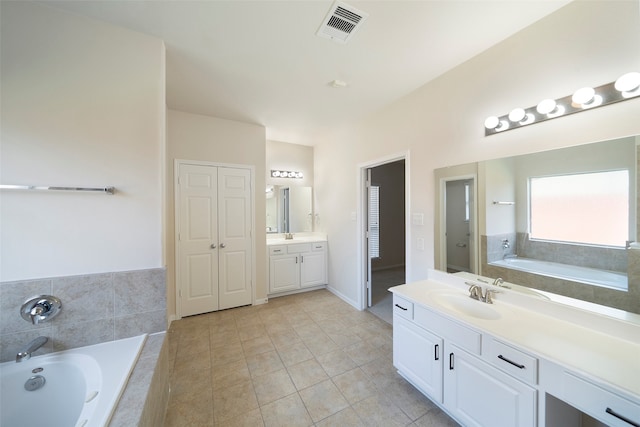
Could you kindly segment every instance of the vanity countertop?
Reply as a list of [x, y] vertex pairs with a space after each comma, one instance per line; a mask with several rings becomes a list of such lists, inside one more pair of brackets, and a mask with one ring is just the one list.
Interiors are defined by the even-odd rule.
[[278, 245], [292, 244], [299, 243], [307, 243], [327, 241], [326, 235], [317, 234], [315, 235], [296, 235], [295, 233], [293, 239], [286, 239], [283, 237], [268, 237], [266, 241], [267, 246]]
[[427, 280], [393, 287], [389, 291], [463, 324], [487, 333], [550, 361], [601, 380], [640, 399], [640, 325], [639, 316], [631, 315], [627, 322], [547, 300], [526, 295], [481, 283], [483, 288], [489, 288], [501, 291], [494, 299], [494, 304], [490, 305], [479, 301], [469, 300], [474, 304], [487, 305], [500, 314], [499, 319], [484, 319], [465, 314], [438, 301], [438, 294], [449, 293], [469, 295], [464, 279], [431, 270]]

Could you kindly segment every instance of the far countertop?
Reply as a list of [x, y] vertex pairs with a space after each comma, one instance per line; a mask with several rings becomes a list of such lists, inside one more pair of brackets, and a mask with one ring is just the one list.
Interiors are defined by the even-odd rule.
[[316, 242], [327, 241], [327, 237], [326, 234], [320, 233], [293, 233], [293, 239], [285, 239], [283, 234], [279, 234], [267, 235], [266, 242], [267, 246], [288, 244], [303, 243], [309, 243]]

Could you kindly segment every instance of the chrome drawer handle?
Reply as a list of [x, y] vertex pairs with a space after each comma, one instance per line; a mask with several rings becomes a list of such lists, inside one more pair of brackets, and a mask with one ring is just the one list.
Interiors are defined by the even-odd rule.
[[399, 308], [404, 311], [407, 311], [408, 309], [404, 307], [403, 307], [396, 303], [395, 306]]
[[497, 357], [502, 360], [510, 364], [519, 368], [520, 369], [525, 369], [525, 365], [522, 365], [512, 361], [508, 359], [501, 355], [498, 355]]

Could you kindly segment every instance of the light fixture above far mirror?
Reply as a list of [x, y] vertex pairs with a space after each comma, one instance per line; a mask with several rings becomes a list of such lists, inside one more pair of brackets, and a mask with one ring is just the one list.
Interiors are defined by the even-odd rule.
[[275, 170], [271, 170], [271, 177], [276, 178], [290, 178], [301, 179], [305, 176], [302, 172], [298, 171], [293, 171]]
[[515, 108], [509, 114], [501, 116], [490, 116], [485, 121], [485, 136], [493, 135], [508, 130], [517, 128], [598, 107], [622, 101], [640, 96], [640, 72], [631, 72], [623, 75], [615, 81], [595, 88], [585, 87], [578, 89], [574, 94], [557, 99], [545, 99], [539, 102], [536, 106], [525, 109], [521, 108]]

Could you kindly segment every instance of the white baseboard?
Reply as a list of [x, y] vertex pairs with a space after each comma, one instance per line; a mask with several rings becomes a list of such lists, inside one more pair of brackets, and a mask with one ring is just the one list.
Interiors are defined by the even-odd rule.
[[260, 305], [268, 303], [268, 298], [262, 298], [260, 299], [256, 299], [253, 304], [254, 305]]
[[334, 288], [330, 286], [327, 286], [327, 289], [332, 293], [359, 311], [361, 311], [361, 309], [358, 304], [358, 303], [350, 299], [340, 292]]
[[270, 294], [269, 297], [273, 298], [290, 295], [316, 290], [325, 289], [327, 285], [319, 285], [317, 286], [304, 288], [302, 289], [297, 289], [295, 290], [282, 292], [274, 294]]
[[177, 316], [175, 314], [171, 314], [173, 315], [168, 316], [167, 322], [168, 322], [167, 326], [167, 330], [168, 330], [170, 326], [173, 321], [177, 320]]

